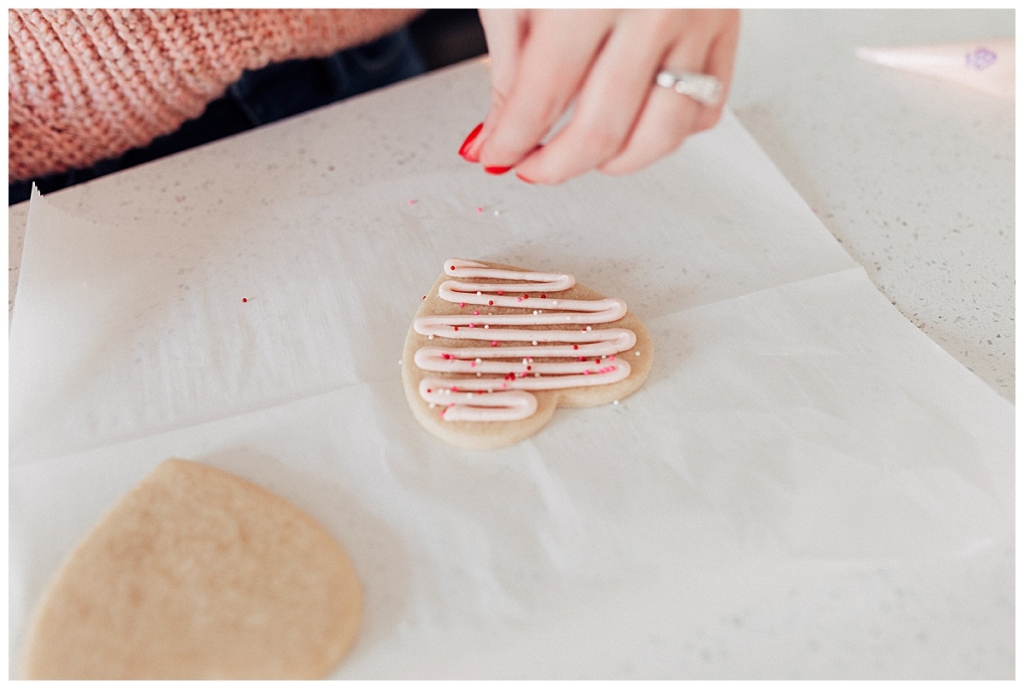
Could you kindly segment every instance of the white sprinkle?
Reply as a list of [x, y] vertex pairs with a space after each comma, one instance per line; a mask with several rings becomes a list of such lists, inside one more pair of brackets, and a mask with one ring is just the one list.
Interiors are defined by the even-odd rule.
[[613, 405], [617, 405], [619, 404], [619, 400], [614, 400], [613, 403]]
[[489, 329], [489, 325], [487, 324], [485, 324], [484, 327], [485, 329]]
[[552, 304], [557, 306], [559, 302], [557, 301], [559, 300], [554, 300], [552, 303]]
[[635, 354], [635, 356], [640, 356], [640, 352], [638, 351], [636, 351]]
[[482, 294], [481, 291], [477, 291], [476, 293], [477, 295], [481, 295]]
[[434, 409], [436, 406], [436, 404], [434, 403], [430, 403], [429, 406], [430, 409]]
[[538, 315], [539, 312], [536, 310], [534, 310], [533, 313], [533, 315]]
[[500, 211], [499, 210], [495, 210], [494, 213], [495, 216], [499, 216], [500, 215]]
[[476, 358], [475, 361], [477, 364], [482, 363], [482, 359], [480, 358]]
[[531, 342], [533, 346], [537, 346], [538, 344], [539, 343], [535, 340]]
[[477, 372], [476, 375], [477, 377], [481, 377], [481, 372]]
[[435, 336], [432, 334], [431, 334], [427, 336], [429, 340], [433, 340]]
[[591, 326], [587, 326], [586, 329], [588, 332], [592, 330], [592, 328]]
[[535, 371], [534, 375], [535, 379], [537, 377], [540, 377], [540, 373], [536, 373]]
[[523, 358], [522, 362], [524, 365], [528, 364], [528, 358]]
[[402, 365], [402, 361], [400, 360], [398, 360], [398, 365], [400, 366]]

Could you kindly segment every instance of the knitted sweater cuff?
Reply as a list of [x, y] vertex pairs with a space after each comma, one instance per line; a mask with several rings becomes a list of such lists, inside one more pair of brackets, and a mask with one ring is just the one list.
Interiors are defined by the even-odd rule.
[[412, 10], [45, 10], [9, 10], [9, 181], [29, 179], [73, 168], [82, 168], [149, 143], [156, 137], [175, 131], [184, 121], [196, 117], [246, 71], [289, 59], [326, 56], [340, 49], [366, 43], [398, 28], [420, 11]]

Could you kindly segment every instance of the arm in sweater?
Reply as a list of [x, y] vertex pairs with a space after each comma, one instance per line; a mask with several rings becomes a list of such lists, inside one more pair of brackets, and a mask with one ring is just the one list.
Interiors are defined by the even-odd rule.
[[393, 31], [416, 15], [419, 10], [9, 10], [9, 183], [75, 168], [87, 167], [176, 130], [184, 121], [196, 117], [246, 70], [258, 69], [272, 62], [329, 55], [338, 50], [363, 44]]

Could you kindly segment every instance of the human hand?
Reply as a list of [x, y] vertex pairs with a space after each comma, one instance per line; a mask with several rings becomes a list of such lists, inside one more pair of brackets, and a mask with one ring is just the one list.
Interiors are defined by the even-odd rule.
[[[492, 85], [492, 106], [481, 126], [471, 132], [459, 152], [468, 162], [481, 162], [487, 172], [498, 175], [514, 167], [517, 175], [526, 182], [555, 185], [594, 169], [614, 175], [636, 172], [677, 148], [688, 135], [713, 127], [720, 117], [730, 83], [738, 34], [738, 10], [479, 10], [489, 49]], [[722, 95], [713, 107], [655, 84], [655, 75], [664, 68], [712, 75], [722, 82]], [[573, 102], [575, 108], [568, 123], [542, 146], [541, 142]]]

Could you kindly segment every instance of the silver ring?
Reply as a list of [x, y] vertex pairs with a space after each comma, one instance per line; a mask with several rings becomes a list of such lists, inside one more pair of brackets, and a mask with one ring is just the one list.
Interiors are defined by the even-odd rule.
[[678, 93], [686, 95], [703, 104], [713, 106], [718, 103], [722, 90], [722, 83], [716, 78], [711, 75], [682, 71], [664, 69], [658, 72], [655, 83], [659, 86], [672, 89]]

